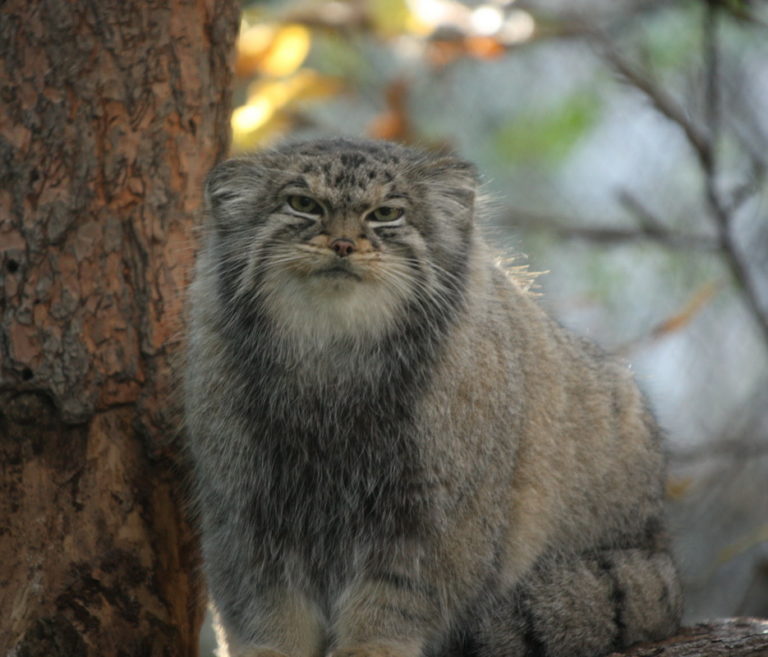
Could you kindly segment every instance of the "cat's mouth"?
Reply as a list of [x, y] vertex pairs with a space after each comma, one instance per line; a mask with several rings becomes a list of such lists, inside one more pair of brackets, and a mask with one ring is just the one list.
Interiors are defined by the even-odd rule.
[[354, 271], [347, 265], [336, 264], [332, 266], [315, 271], [312, 275], [331, 278], [347, 278], [360, 281], [362, 278], [359, 274]]

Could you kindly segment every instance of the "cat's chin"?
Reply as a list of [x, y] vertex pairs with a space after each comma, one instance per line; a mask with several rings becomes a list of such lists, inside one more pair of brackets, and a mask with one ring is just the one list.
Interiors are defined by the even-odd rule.
[[364, 341], [378, 338], [390, 329], [401, 314], [405, 299], [402, 294], [375, 281], [367, 280], [359, 273], [347, 267], [318, 270], [309, 275], [297, 277], [286, 277], [281, 281], [280, 289], [264, 297], [264, 308], [284, 335], [291, 335], [300, 340], [321, 343], [340, 338], [350, 338]]

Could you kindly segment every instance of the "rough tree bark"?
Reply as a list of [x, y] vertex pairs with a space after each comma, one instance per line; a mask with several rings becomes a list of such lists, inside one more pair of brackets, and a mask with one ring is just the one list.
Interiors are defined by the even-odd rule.
[[0, 654], [18, 657], [102, 655], [182, 656], [197, 655], [196, 636], [202, 613], [192, 534], [182, 511], [180, 473], [174, 465], [174, 435], [179, 429], [171, 401], [171, 363], [177, 348], [184, 289], [193, 252], [193, 228], [204, 174], [226, 152], [230, 106], [231, 61], [239, 13], [237, 0], [100, 0], [88, 3], [63, 0], [7, 0], [0, 10], [0, 433]]
[[676, 636], [661, 642], [638, 645], [623, 653], [614, 653], [607, 657], [768, 657], [768, 620], [751, 618], [733, 618], [705, 623], [701, 623], [692, 627], [685, 628]]

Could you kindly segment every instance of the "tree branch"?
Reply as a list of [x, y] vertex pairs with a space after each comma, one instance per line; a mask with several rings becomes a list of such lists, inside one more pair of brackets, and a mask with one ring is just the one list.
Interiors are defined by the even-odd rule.
[[704, 445], [686, 449], [678, 449], [669, 453], [670, 462], [676, 465], [680, 464], [689, 465], [711, 459], [726, 459], [734, 461], [748, 461], [768, 455], [768, 444], [761, 442], [753, 436], [740, 439], [722, 442], [708, 443]]
[[[718, 38], [718, 28], [720, 5], [716, 0], [707, 0], [704, 21], [703, 53], [706, 69], [705, 95], [707, 108], [705, 112], [706, 130], [696, 125], [683, 109], [664, 90], [617, 52], [613, 45], [601, 34], [595, 33], [595, 39], [600, 43], [603, 54], [610, 66], [631, 85], [647, 97], [657, 111], [680, 128], [697, 158], [701, 169], [706, 200], [717, 230], [719, 247], [724, 259], [744, 297], [746, 303], [768, 346], [768, 311], [762, 307], [757, 289], [749, 274], [749, 267], [734, 238], [732, 229], [733, 213], [738, 206], [733, 200], [726, 202], [717, 187], [717, 141], [721, 130], [720, 56]], [[753, 183], [749, 180], [742, 188], [748, 191]]]
[[624, 80], [646, 96], [656, 110], [680, 128], [703, 166], [709, 167], [708, 163], [711, 157], [710, 143], [706, 135], [691, 119], [676, 101], [650, 79], [647, 75], [636, 68], [617, 51], [609, 41], [601, 34], [596, 34], [595, 38], [600, 44], [602, 54], [614, 70], [621, 75]]
[[596, 226], [584, 226], [574, 225], [571, 220], [508, 207], [504, 215], [506, 224], [514, 227], [548, 232], [561, 237], [585, 240], [599, 244], [618, 244], [632, 242], [651, 241], [668, 248], [716, 252], [720, 248], [716, 238], [698, 234], [687, 234], [666, 229], [659, 223], [644, 223], [638, 228], [623, 228]]
[[757, 322], [768, 345], [768, 313], [760, 304], [758, 292], [748, 272], [748, 266], [735, 241], [732, 229], [733, 217], [728, 204], [723, 200], [717, 186], [718, 163], [716, 146], [720, 131], [720, 61], [718, 37], [719, 5], [715, 0], [708, 0], [704, 20], [704, 32], [703, 47], [707, 73], [706, 92], [706, 117], [709, 133], [708, 158], [699, 160], [703, 171], [706, 197], [717, 228], [723, 254], [732, 274], [744, 293], [745, 300]]
[[617, 196], [619, 202], [625, 209], [636, 217], [640, 225], [646, 230], [658, 232], [667, 232], [664, 224], [644, 203], [628, 190], [620, 189]]
[[698, 624], [689, 628], [685, 628], [676, 636], [663, 641], [650, 644], [641, 644], [620, 653], [612, 653], [607, 657], [759, 657], [768, 655], [768, 620], [753, 618], [733, 618]]

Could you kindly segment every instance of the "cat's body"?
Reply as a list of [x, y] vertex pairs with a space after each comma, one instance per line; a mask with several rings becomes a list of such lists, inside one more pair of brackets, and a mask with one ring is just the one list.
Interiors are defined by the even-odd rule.
[[337, 140], [299, 144], [219, 166], [209, 178], [207, 195], [212, 221], [193, 285], [185, 401], [209, 590], [231, 655], [251, 655], [397, 657], [464, 652], [486, 657], [593, 657], [639, 640], [658, 639], [674, 631], [679, 619], [679, 588], [662, 529], [662, 460], [657, 429], [626, 369], [560, 329], [499, 269], [473, 230], [475, 177], [467, 164], [384, 143]]

